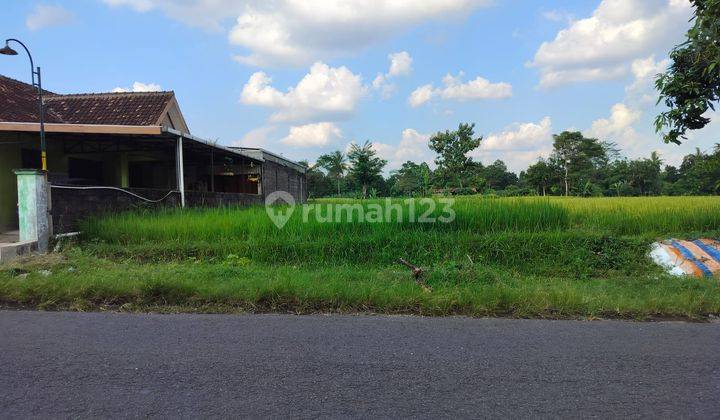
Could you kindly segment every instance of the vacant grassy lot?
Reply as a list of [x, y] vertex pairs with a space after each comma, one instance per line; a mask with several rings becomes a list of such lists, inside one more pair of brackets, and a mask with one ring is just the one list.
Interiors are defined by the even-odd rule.
[[[0, 270], [0, 300], [6, 303], [56, 308], [94, 308], [108, 306], [140, 310], [245, 311], [367, 311], [395, 313], [569, 317], [584, 316], [640, 318], [665, 317], [703, 318], [720, 312], [720, 292], [717, 279], [671, 278], [651, 263], [646, 255], [653, 240], [671, 237], [720, 237], [720, 197], [646, 198], [501, 198], [458, 198], [452, 207], [456, 217], [449, 223], [410, 223], [410, 215], [437, 218], [449, 216], [443, 204], [418, 202], [413, 205], [397, 199], [390, 206], [383, 200], [362, 202], [362, 211], [349, 211], [352, 201], [342, 201], [345, 210], [329, 215], [328, 205], [341, 201], [319, 201], [313, 210], [296, 209], [283, 229], [276, 228], [263, 208], [169, 211], [141, 214], [125, 214], [86, 222], [83, 240], [59, 256], [36, 260]], [[415, 284], [408, 269], [396, 263], [402, 257], [425, 269], [424, 280], [432, 289], [431, 293]], [[385, 223], [367, 223], [381, 215]]]

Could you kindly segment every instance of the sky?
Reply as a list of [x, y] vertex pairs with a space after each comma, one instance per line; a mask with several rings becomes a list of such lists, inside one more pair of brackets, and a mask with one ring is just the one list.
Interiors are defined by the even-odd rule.
[[[668, 164], [677, 164], [697, 147], [707, 151], [720, 141], [720, 125], [716, 119], [702, 131], [694, 132], [682, 146], [665, 145], [654, 130], [653, 119], [661, 111], [653, 85], [654, 76], [668, 67], [668, 51], [683, 40], [692, 12], [688, 0], [100, 0], [74, 0], [47, 2], [6, 0], [0, 19], [0, 37], [23, 39], [42, 68], [44, 88], [59, 93], [174, 90], [192, 134], [224, 144], [261, 147], [292, 159], [313, 161], [322, 153], [346, 149], [350, 143], [370, 141], [392, 171], [408, 160], [432, 163], [434, 156], [426, 142], [436, 132], [456, 128], [460, 122], [475, 123], [476, 134], [484, 137], [480, 147], [468, 154], [486, 165], [500, 158], [516, 173], [552, 151], [552, 135], [567, 130], [578, 130], [589, 136], [616, 143], [626, 157], [637, 158], [657, 150]], [[30, 78], [27, 59], [19, 56], [0, 58], [0, 74], [26, 81]]]

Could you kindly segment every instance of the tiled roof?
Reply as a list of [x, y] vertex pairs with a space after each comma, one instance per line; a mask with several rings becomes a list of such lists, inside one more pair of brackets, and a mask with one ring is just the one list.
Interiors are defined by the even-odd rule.
[[[149, 126], [157, 124], [161, 117], [163, 111], [174, 96], [173, 91], [166, 92], [108, 93], [60, 95], [47, 92], [44, 97], [46, 105], [46, 122], [52, 123]], [[7, 122], [38, 122], [36, 91], [32, 86], [0, 75], [0, 121]]]
[[[37, 90], [31, 85], [0, 75], [0, 121], [5, 122], [37, 122], [39, 118], [38, 115]], [[46, 111], [46, 121], [52, 123], [62, 123], [61, 119], [55, 113]], [[46, 90], [45, 94], [50, 95], [54, 95]]]
[[139, 126], [156, 125], [168, 103], [173, 97], [173, 92], [145, 92], [141, 93], [114, 93], [71, 95], [59, 95], [48, 97], [46, 101], [49, 108], [60, 115], [65, 123], [78, 124], [135, 125]]

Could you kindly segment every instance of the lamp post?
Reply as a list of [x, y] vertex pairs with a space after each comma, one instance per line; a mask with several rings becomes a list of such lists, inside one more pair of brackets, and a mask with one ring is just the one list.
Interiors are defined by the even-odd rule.
[[40, 137], [41, 159], [42, 171], [47, 172], [46, 143], [45, 139], [44, 116], [44, 106], [42, 96], [43, 93], [41, 81], [41, 70], [39, 66], [35, 68], [32, 56], [28, 48], [21, 41], [11, 38], [6, 40], [6, 46], [0, 49], [0, 54], [7, 55], [18, 55], [17, 51], [10, 47], [9, 42], [15, 42], [24, 48], [30, 60], [32, 86], [38, 89], [38, 101], [40, 129]]

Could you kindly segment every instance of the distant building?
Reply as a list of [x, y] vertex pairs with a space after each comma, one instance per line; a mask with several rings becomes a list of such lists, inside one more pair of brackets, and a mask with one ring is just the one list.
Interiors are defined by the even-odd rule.
[[[55, 233], [75, 230], [80, 218], [93, 214], [126, 210], [143, 206], [205, 206], [262, 204], [267, 194], [280, 190], [289, 192], [297, 202], [304, 202], [307, 196], [305, 167], [276, 154], [259, 149], [225, 147], [191, 135], [173, 92], [113, 93], [61, 95], [46, 91], [44, 95], [45, 104], [48, 162], [48, 179], [51, 185], [51, 212]], [[0, 75], [0, 231], [17, 229], [17, 190], [14, 169], [40, 168], [39, 129], [36, 92], [32, 86]]]

